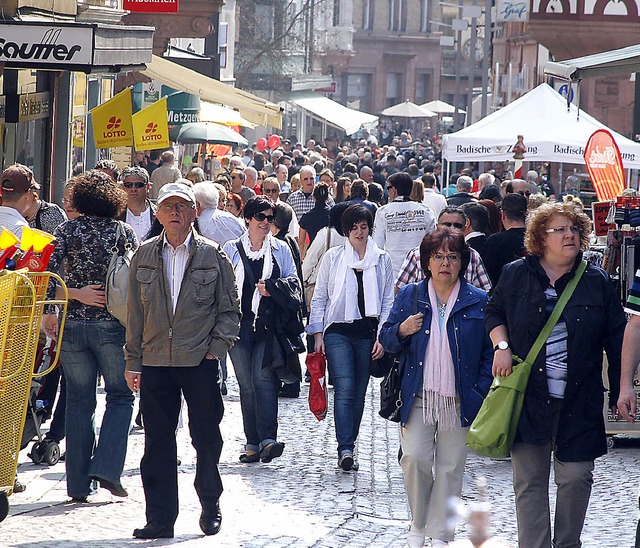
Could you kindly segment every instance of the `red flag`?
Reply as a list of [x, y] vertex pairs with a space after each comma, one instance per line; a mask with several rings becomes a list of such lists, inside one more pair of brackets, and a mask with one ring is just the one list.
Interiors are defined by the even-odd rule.
[[598, 201], [608, 201], [621, 194], [625, 188], [625, 179], [621, 155], [618, 147], [611, 133], [603, 128], [593, 133], [587, 143], [584, 156], [589, 175], [596, 191]]

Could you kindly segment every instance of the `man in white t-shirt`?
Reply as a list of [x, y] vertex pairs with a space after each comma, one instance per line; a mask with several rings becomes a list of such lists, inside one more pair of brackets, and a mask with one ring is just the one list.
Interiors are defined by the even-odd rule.
[[424, 194], [423, 203], [432, 209], [436, 218], [438, 217], [441, 211], [447, 207], [447, 202], [445, 197], [436, 190], [436, 177], [431, 173], [425, 173], [421, 179], [424, 185]]
[[422, 241], [424, 235], [436, 229], [436, 218], [431, 208], [425, 204], [413, 201], [409, 198], [413, 185], [413, 181], [409, 173], [399, 172], [390, 176], [387, 180], [387, 187], [389, 194], [389, 203], [379, 209], [376, 215], [374, 225], [373, 238], [377, 245], [389, 253], [392, 261], [394, 277], [397, 275], [408, 252]]

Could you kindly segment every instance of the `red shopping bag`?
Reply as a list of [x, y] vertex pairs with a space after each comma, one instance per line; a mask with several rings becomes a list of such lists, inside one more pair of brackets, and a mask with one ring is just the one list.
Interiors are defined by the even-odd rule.
[[324, 354], [320, 352], [316, 352], [307, 354], [306, 361], [306, 366], [311, 378], [309, 392], [309, 408], [319, 421], [326, 417], [327, 409], [327, 395], [326, 372], [326, 359]]

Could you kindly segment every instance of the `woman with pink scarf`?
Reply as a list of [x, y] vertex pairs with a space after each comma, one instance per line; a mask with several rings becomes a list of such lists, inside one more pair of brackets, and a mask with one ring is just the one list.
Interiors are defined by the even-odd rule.
[[470, 259], [470, 251], [461, 232], [442, 226], [424, 237], [420, 247], [420, 263], [427, 279], [417, 284], [409, 284], [399, 291], [390, 314], [381, 331], [380, 342], [388, 352], [402, 352], [401, 377], [401, 463], [412, 519], [406, 543], [411, 547], [423, 546], [426, 537], [431, 537], [431, 547], [443, 546], [454, 539], [455, 525], [448, 517], [448, 499], [461, 496], [463, 474], [467, 452], [465, 441], [468, 428], [475, 417], [492, 382], [493, 348], [483, 326], [484, 311], [487, 301], [486, 293], [465, 282], [464, 275]]

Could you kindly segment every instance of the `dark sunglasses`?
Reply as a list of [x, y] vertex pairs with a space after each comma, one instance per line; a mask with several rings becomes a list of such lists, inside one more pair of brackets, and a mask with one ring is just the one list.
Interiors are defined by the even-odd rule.
[[132, 188], [134, 187], [140, 189], [144, 188], [147, 184], [143, 182], [124, 182], [123, 185], [126, 188]]
[[455, 222], [442, 222], [438, 224], [451, 228], [452, 227], [461, 230], [466, 226], [464, 224]]
[[263, 189], [263, 191], [265, 194], [274, 193], [278, 193], [279, 191], [280, 190], [275, 188], [273, 189]]
[[528, 197], [532, 194], [531, 193], [530, 191], [518, 191], [517, 193], [523, 196]]
[[266, 214], [259, 212], [261, 213], [256, 213], [253, 218], [259, 222], [262, 222], [267, 219], [268, 223], [274, 223], [275, 219], [275, 215], [264, 215]]

